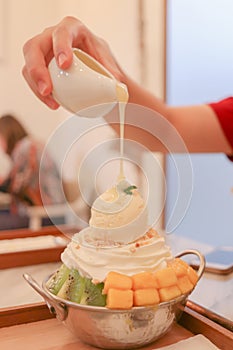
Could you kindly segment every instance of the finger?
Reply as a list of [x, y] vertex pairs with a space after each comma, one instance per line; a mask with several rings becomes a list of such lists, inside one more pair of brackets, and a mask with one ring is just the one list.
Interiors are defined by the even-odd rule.
[[72, 62], [73, 58], [72, 46], [79, 47], [78, 43], [81, 41], [79, 28], [82, 23], [78, 20], [72, 17], [65, 17], [54, 30], [52, 34], [53, 46], [54, 55], [56, 59], [58, 66], [63, 69], [68, 69]]
[[29, 41], [25, 44], [23, 49], [25, 61], [25, 66], [24, 71], [27, 71], [26, 78], [34, 82], [37, 88], [37, 92], [42, 96], [46, 96], [51, 94], [52, 88], [52, 84], [50, 76], [48, 70], [47, 65], [52, 56], [52, 47], [51, 34], [52, 28], [48, 29], [41, 34]]
[[38, 91], [36, 83], [34, 82], [28, 74], [27, 68], [24, 66], [22, 73], [29, 86], [36, 96], [51, 109], [56, 110], [59, 106], [59, 105], [54, 99], [51, 94], [46, 96], [42, 96]]
[[63, 69], [67, 69], [71, 65], [73, 57], [72, 47], [81, 49], [95, 58], [95, 39], [93, 43], [90, 39], [95, 37], [83, 23], [77, 19], [72, 17], [65, 17], [54, 30], [52, 34], [53, 40], [53, 45], [54, 55], [57, 61], [57, 64]]
[[73, 57], [72, 46], [72, 39], [70, 33], [65, 30], [62, 28], [57, 28], [53, 34], [53, 43], [54, 55], [56, 59], [57, 63], [58, 66], [63, 69], [68, 69], [72, 62]]

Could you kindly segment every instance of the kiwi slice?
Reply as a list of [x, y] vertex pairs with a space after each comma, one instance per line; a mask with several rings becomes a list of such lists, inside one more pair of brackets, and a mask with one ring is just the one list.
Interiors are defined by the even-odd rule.
[[55, 272], [47, 282], [46, 285], [50, 292], [56, 295], [57, 295], [60, 290], [67, 279], [69, 275], [70, 271], [70, 270], [66, 265], [62, 264], [60, 268]]
[[81, 277], [78, 272], [77, 270], [72, 270], [70, 276], [71, 274], [72, 280], [73, 278], [71, 285], [70, 284], [69, 299], [72, 301], [78, 303], [80, 303], [81, 298], [84, 292], [85, 286], [85, 278]]
[[63, 264], [52, 276], [48, 281], [46, 285], [50, 292], [54, 294], [63, 299], [78, 303], [85, 305], [100, 306], [106, 306], [106, 296], [102, 294], [104, 283], [95, 284], [94, 285], [90, 279], [80, 276], [79, 272], [75, 269], [69, 269]]
[[106, 296], [102, 294], [103, 286], [104, 288], [104, 283], [94, 284], [92, 283], [90, 279], [85, 278], [85, 286], [83, 294], [80, 301], [80, 304], [95, 306], [105, 306], [106, 304]]
[[68, 278], [67, 279], [60, 290], [57, 295], [58, 296], [62, 298], [73, 302], [80, 303], [81, 298], [83, 294], [85, 286], [85, 279], [79, 275], [78, 271], [74, 269], [72, 269], [69, 274]]

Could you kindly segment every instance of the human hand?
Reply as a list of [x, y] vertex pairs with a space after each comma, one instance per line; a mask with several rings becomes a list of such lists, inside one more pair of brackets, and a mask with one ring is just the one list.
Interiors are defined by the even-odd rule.
[[79, 48], [92, 56], [103, 65], [114, 75], [117, 80], [122, 81], [124, 76], [122, 71], [112, 54], [107, 43], [102, 39], [93, 34], [81, 21], [73, 17], [65, 17], [62, 21], [55, 26], [47, 28], [41, 33], [26, 42], [23, 48], [25, 63], [22, 72], [28, 84], [37, 97], [52, 109], [57, 109], [60, 105], [52, 98], [52, 83], [47, 66], [54, 56], [60, 68], [65, 69], [69, 68], [72, 62], [72, 47]]

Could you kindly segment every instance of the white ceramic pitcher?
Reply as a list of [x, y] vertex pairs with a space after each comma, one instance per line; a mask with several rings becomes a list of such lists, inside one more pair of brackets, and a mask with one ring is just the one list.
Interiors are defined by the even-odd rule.
[[73, 48], [73, 62], [69, 69], [63, 70], [57, 66], [55, 58], [52, 59], [49, 65], [49, 70], [53, 85], [53, 96], [57, 102], [70, 112], [78, 114], [85, 117], [96, 117], [103, 116], [111, 110], [118, 101], [127, 102], [128, 97], [127, 86], [117, 81], [113, 75], [103, 66], [91, 56], [79, 49]]

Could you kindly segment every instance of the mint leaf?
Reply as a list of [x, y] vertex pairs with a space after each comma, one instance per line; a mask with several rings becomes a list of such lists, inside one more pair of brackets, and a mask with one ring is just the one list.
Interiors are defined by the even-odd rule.
[[125, 193], [129, 195], [132, 195], [132, 190], [137, 189], [137, 186], [133, 185], [130, 186], [125, 189], [124, 190]]

